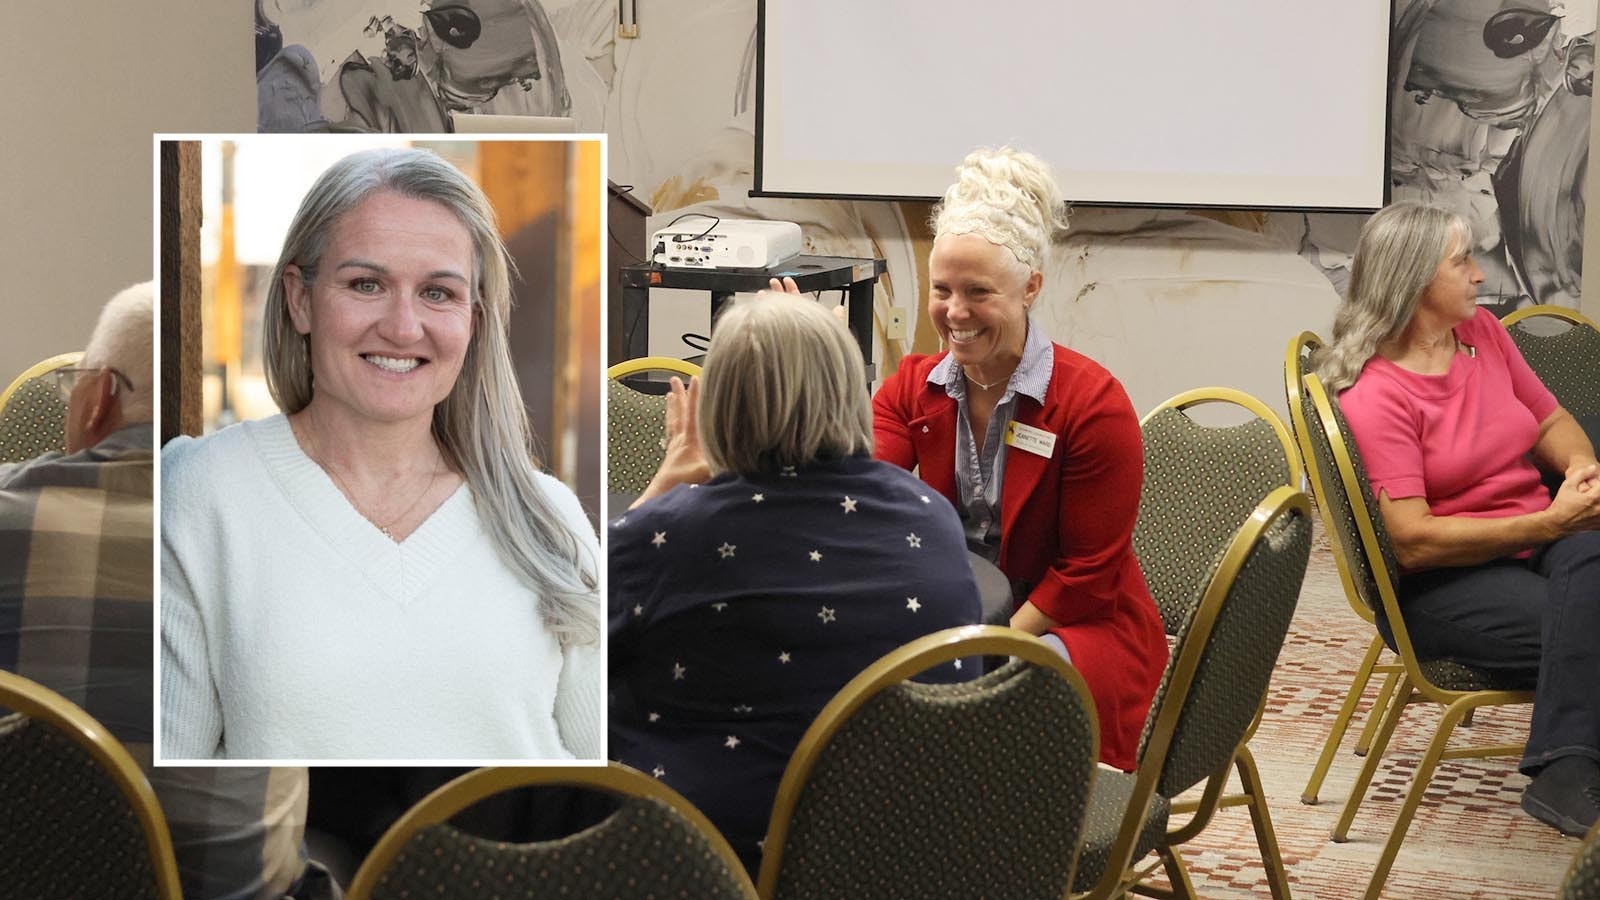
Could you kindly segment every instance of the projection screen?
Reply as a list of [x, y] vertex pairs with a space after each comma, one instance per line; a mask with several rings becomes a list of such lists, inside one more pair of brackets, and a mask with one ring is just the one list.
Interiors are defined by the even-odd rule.
[[975, 146], [1008, 144], [1036, 152], [1051, 162], [1068, 198], [1079, 204], [1364, 210], [1383, 206], [1386, 194], [1390, 0], [1100, 0], [764, 0], [759, 11], [756, 196], [930, 199], [943, 193], [955, 164]]

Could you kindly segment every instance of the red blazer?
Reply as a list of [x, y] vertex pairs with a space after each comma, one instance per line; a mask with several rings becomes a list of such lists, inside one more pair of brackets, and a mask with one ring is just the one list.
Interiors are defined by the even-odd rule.
[[[1002, 489], [1001, 536], [997, 565], [1011, 580], [1019, 607], [1024, 597], [1062, 626], [1055, 629], [1094, 697], [1099, 718], [1102, 762], [1128, 771], [1136, 767], [1140, 737], [1168, 655], [1162, 623], [1133, 552], [1132, 533], [1142, 488], [1142, 444], [1137, 418], [1122, 385], [1099, 364], [1067, 348], [1053, 344], [1054, 365], [1044, 404], [1018, 394], [1014, 420], [1057, 435], [1049, 458], [1016, 447], [1008, 448]], [[906, 468], [918, 467], [921, 479], [959, 506], [954, 460], [958, 407], [941, 386], [927, 383], [928, 374], [943, 356], [907, 355], [873, 398], [875, 455]]]

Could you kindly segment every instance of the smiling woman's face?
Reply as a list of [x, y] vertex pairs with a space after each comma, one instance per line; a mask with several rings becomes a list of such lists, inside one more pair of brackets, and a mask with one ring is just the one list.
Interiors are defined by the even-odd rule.
[[377, 424], [431, 419], [433, 407], [448, 396], [459, 374], [473, 327], [472, 285], [475, 255], [469, 231], [446, 206], [380, 190], [335, 222], [313, 282], [306, 282], [297, 265], [285, 268], [284, 284], [290, 315], [297, 331], [309, 336], [314, 403], [326, 411]]

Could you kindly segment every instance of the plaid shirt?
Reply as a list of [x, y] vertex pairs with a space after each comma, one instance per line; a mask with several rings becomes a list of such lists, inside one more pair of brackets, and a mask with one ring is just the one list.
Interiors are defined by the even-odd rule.
[[171, 829], [186, 897], [227, 898], [277, 897], [299, 879], [305, 866], [301, 845], [307, 790], [306, 769], [152, 768], [153, 712], [153, 431], [150, 423], [124, 427], [91, 448], [73, 454], [51, 453], [24, 463], [0, 467], [0, 666], [59, 692], [108, 728], [146, 771]]

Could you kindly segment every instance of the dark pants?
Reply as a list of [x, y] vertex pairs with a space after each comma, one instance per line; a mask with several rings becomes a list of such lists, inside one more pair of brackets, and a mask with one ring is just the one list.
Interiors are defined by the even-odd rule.
[[[1530, 775], [1561, 756], [1579, 755], [1600, 761], [1600, 531], [1570, 536], [1545, 547], [1526, 560], [1500, 560], [1476, 567], [1440, 568], [1403, 576], [1399, 586], [1401, 607], [1415, 651], [1421, 659], [1449, 659], [1499, 676], [1505, 686], [1536, 689], [1533, 717], [1521, 770]], [[1389, 629], [1380, 624], [1387, 641]]]

